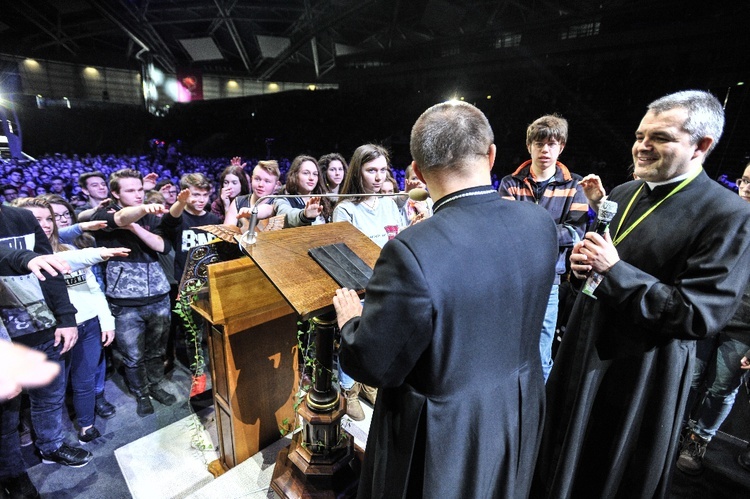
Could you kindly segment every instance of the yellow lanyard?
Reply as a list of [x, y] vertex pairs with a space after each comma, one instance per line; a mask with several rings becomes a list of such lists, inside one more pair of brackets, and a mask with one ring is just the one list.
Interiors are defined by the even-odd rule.
[[625, 211], [618, 225], [615, 238], [613, 241], [613, 245], [617, 246], [624, 238], [648, 216], [665, 201], [673, 195], [682, 189], [697, 177], [702, 172], [702, 167], [691, 174], [678, 185], [666, 196], [637, 219], [631, 226], [626, 229], [624, 233], [620, 234], [619, 233], [626, 218], [632, 206], [646, 183], [642, 184], [634, 194], [627, 206]]

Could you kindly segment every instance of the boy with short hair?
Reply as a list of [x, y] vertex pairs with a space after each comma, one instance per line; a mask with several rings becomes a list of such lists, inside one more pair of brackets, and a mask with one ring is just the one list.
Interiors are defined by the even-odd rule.
[[540, 353], [545, 382], [548, 377], [553, 363], [551, 354], [557, 320], [559, 301], [558, 295], [561, 278], [566, 272], [566, 253], [575, 243], [583, 238], [588, 220], [588, 205], [587, 200], [579, 184], [581, 177], [571, 171], [557, 159], [565, 147], [568, 136], [568, 121], [557, 115], [546, 115], [537, 119], [528, 126], [526, 136], [526, 146], [531, 158], [519, 166], [514, 173], [503, 178], [499, 188], [499, 193], [504, 199], [534, 202], [547, 210], [555, 221], [557, 228], [559, 249], [556, 267], [556, 278], [550, 294], [547, 311], [540, 338]]

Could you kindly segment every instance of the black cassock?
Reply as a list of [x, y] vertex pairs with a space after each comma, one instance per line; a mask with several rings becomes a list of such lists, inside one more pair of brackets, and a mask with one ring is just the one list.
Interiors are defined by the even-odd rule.
[[[632, 181], [612, 190], [609, 199], [619, 202], [619, 211], [609, 228], [614, 239], [663, 198], [663, 202], [616, 246], [621, 260], [613, 266], [596, 290], [597, 300], [579, 294], [547, 385], [547, 412], [532, 497], [667, 497], [694, 363], [695, 340], [720, 332], [737, 307], [750, 273], [750, 205], [701, 172], [691, 183], [667, 198], [679, 182], [650, 189], [641, 181]], [[620, 222], [628, 204], [640, 187], [644, 186], [619, 230]]]
[[380, 388], [369, 435], [358, 497], [526, 497], [538, 447], [544, 408], [543, 380], [538, 346], [543, 316], [554, 276], [557, 247], [556, 227], [546, 211], [534, 204], [503, 200], [488, 186], [456, 192], [435, 203], [435, 216], [405, 230], [384, 247], [367, 288], [362, 318], [350, 320], [342, 330], [341, 360], [343, 369], [355, 379]]

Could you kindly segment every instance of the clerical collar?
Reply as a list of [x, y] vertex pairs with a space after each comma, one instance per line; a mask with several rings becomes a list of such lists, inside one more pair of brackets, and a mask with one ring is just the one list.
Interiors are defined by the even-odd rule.
[[700, 169], [703, 167], [700, 165], [692, 167], [688, 172], [668, 180], [657, 182], [646, 182], [646, 183], [651, 191], [656, 187], [670, 184], [678, 182], [683, 180], [694, 174], [696, 169]]
[[488, 194], [495, 194], [499, 196], [496, 190], [489, 185], [484, 185], [460, 190], [449, 194], [436, 201], [433, 206], [433, 213], [435, 213], [444, 206], [460, 198], [470, 197]]

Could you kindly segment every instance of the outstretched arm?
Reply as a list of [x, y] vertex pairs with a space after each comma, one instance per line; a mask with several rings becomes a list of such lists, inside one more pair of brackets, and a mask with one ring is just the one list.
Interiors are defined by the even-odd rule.
[[117, 226], [122, 227], [127, 226], [136, 222], [142, 218], [147, 214], [162, 214], [167, 211], [163, 204], [145, 204], [144, 205], [125, 207], [118, 211], [114, 215], [114, 220]]

